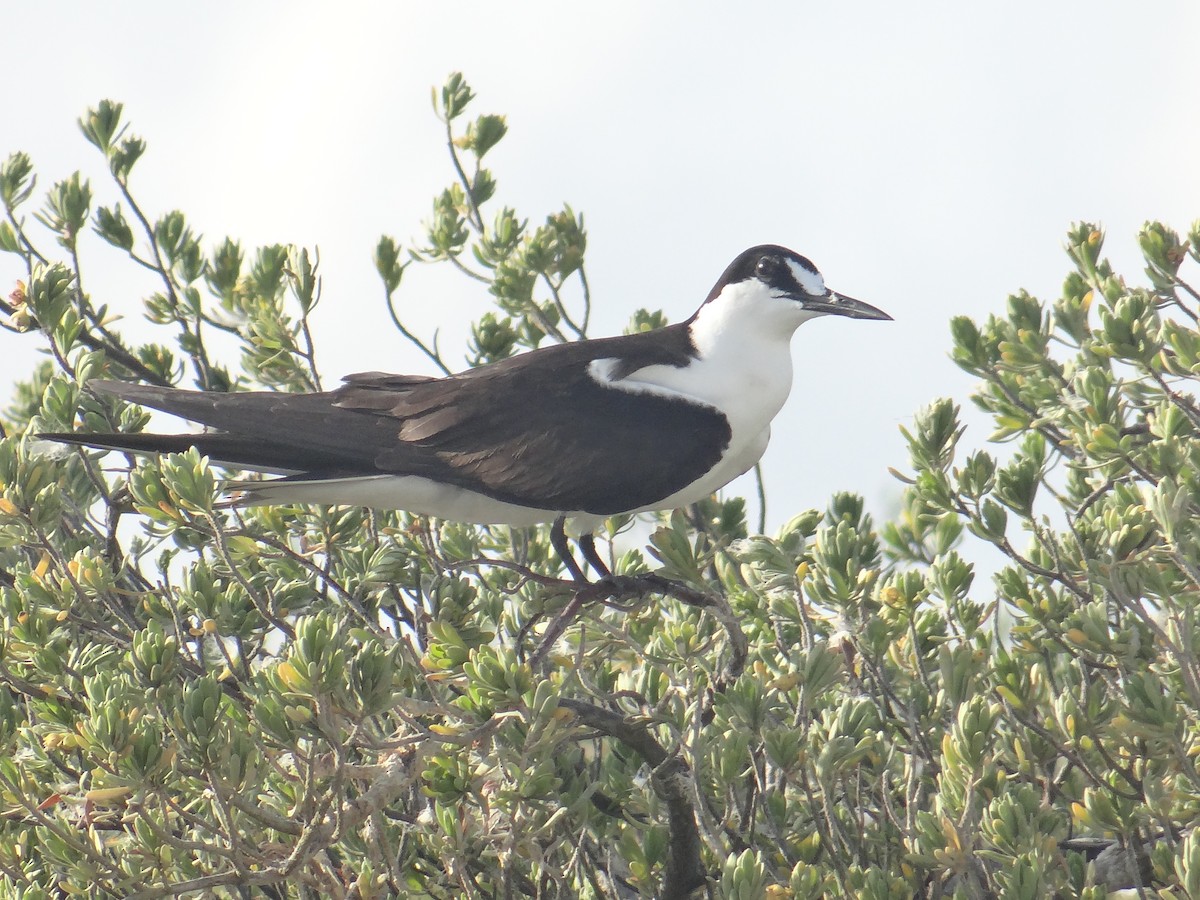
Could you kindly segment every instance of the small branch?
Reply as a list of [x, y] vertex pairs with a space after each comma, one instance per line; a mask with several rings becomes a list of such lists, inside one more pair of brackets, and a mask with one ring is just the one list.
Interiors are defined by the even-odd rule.
[[1177, 277], [1176, 275], [1175, 280], [1176, 286], [1181, 288], [1187, 292], [1194, 300], [1200, 302], [1200, 293], [1187, 282]]
[[302, 567], [337, 595], [346, 605], [352, 609], [362, 622], [364, 627], [372, 631], [376, 636], [390, 640], [391, 636], [385, 633], [374, 618], [366, 610], [359, 599], [352, 594], [326, 571], [305, 556], [293, 550], [284, 543], [275, 539], [264, 532], [252, 533], [248, 531], [245, 535], [280, 554], [277, 558], [289, 560]]
[[567, 343], [568, 341], [565, 335], [547, 319], [542, 311], [539, 307], [536, 300], [531, 295], [527, 308], [527, 314], [542, 331], [560, 343]]
[[571, 317], [562, 299], [560, 290], [549, 276], [543, 272], [542, 277], [550, 290], [552, 299], [561, 319], [580, 340], [586, 337], [583, 328], [576, 324]]
[[757, 497], [759, 505], [758, 533], [762, 534], [766, 532], [767, 510], [767, 503], [765, 485], [761, 461], [755, 463], [753, 469], [756, 485]]
[[472, 279], [485, 284], [491, 284], [491, 280], [462, 263], [459, 254], [448, 254], [445, 258], [463, 274]]
[[15, 216], [11, 208], [6, 209], [6, 217], [10, 224], [20, 243], [26, 248], [27, 254], [27, 267], [32, 259], [42, 264], [46, 264], [48, 261], [46, 257], [37, 250], [27, 236], [21, 223]]
[[584, 310], [581, 323], [581, 337], [585, 337], [589, 326], [591, 310], [591, 296], [590, 287], [586, 275], [584, 267], [581, 265], [578, 271], [579, 278], [582, 286]]
[[453, 374], [449, 368], [442, 360], [436, 349], [431, 349], [422, 341], [408, 330], [403, 324], [395, 308], [393, 297], [393, 292], [389, 291], [386, 296], [388, 312], [395, 326], [405, 338], [413, 344], [438, 366], [445, 375]]
[[468, 205], [468, 220], [478, 233], [483, 234], [485, 229], [481, 213], [475, 202], [473, 194], [473, 187], [463, 168], [454, 143], [452, 120], [445, 119], [447, 145], [456, 174], [463, 188]]
[[1163, 391], [1174, 406], [1181, 410], [1193, 426], [1200, 428], [1200, 411], [1189, 397], [1180, 394], [1172, 389], [1162, 374], [1152, 369], [1148, 369], [1150, 375]]
[[300, 353], [307, 363], [311, 377], [311, 386], [317, 391], [322, 391], [322, 380], [316, 363], [314, 339], [311, 332], [309, 319], [307, 313], [301, 313], [301, 333], [304, 339], [305, 349]]
[[572, 592], [573, 598], [551, 623], [530, 660], [531, 665], [537, 664], [587, 603], [602, 602], [613, 604], [629, 600], [640, 600], [651, 592], [709, 612], [724, 627], [731, 646], [731, 657], [724, 672], [714, 683], [710, 691], [720, 693], [742, 673], [748, 653], [748, 642], [742, 629], [723, 595], [704, 592], [654, 573], [634, 575], [615, 575], [582, 585], [574, 580], [543, 575], [521, 565], [503, 560], [479, 557], [460, 561], [442, 561], [442, 565], [449, 571], [485, 566], [516, 572], [527, 582]]
[[267, 597], [263, 597], [258, 590], [245, 576], [241, 568], [235, 562], [230, 553], [224, 530], [214, 515], [206, 513], [202, 517], [207, 523], [219, 556], [229, 568], [234, 578], [247, 593], [259, 614], [270, 624], [281, 631], [290, 640], [294, 639], [295, 633], [291, 625], [279, 618], [273, 602]]
[[659, 897], [665, 900], [684, 900], [707, 882], [708, 876], [700, 857], [701, 844], [695, 814], [690, 801], [693, 777], [687, 764], [679, 755], [669, 755], [644, 724], [633, 721], [617, 713], [583, 701], [566, 698], [559, 700], [559, 707], [571, 710], [581, 723], [620, 741], [640, 755], [651, 768], [651, 786], [667, 807], [670, 836], [666, 869]]

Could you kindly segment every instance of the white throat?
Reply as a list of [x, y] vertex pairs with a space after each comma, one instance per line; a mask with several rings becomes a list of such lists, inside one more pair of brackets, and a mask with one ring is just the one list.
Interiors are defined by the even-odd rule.
[[690, 324], [690, 334], [699, 356], [685, 367], [650, 365], [619, 379], [613, 379], [618, 360], [596, 359], [590, 368], [593, 379], [621, 390], [682, 397], [714, 407], [726, 416], [732, 432], [729, 451], [748, 468], [761, 456], [769, 436], [769, 424], [789, 396], [792, 382], [790, 339], [797, 327], [815, 314], [806, 311], [795, 301], [775, 295], [765, 284], [754, 279], [726, 286], [718, 296], [704, 305]]
[[787, 352], [796, 327], [818, 314], [805, 310], [798, 302], [778, 295], [760, 281], [752, 279], [725, 286], [719, 295], [701, 307], [691, 324], [690, 334], [702, 359], [753, 348], [782, 347]]

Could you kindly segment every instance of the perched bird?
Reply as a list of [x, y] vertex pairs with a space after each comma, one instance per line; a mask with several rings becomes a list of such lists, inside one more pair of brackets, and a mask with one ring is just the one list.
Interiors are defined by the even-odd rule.
[[793, 382], [789, 342], [798, 325], [822, 314], [888, 321], [886, 312], [828, 289], [816, 267], [806, 258], [781, 246], [763, 245], [745, 250], [728, 266], [697, 311], [686, 321], [648, 332], [548, 346], [443, 378], [375, 373], [350, 374], [335, 391], [304, 394], [273, 392], [203, 392], [106, 381], [90, 381], [89, 388], [202, 424], [213, 430], [200, 434], [46, 433], [43, 439], [133, 453], [181, 452], [192, 447], [222, 465], [283, 476], [272, 479], [231, 483], [246, 504], [319, 503], [392, 508], [469, 523], [521, 526], [553, 521], [552, 541], [576, 581], [587, 581], [566, 540], [564, 522], [571, 518], [585, 559], [601, 577], [610, 574], [595, 549], [592, 531], [608, 515], [679, 508], [709, 496], [759, 461], [768, 444], [771, 421], [783, 406]]

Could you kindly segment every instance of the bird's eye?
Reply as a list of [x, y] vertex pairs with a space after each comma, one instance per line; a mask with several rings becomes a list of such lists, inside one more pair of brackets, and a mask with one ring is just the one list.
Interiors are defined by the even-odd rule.
[[760, 258], [756, 265], [756, 275], [762, 278], [766, 278], [772, 275], [777, 269], [776, 260], [770, 256]]

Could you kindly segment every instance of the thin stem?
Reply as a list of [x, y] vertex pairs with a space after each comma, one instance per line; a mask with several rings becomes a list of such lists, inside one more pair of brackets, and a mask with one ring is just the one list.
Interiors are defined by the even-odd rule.
[[491, 280], [485, 276], [473, 270], [462, 262], [459, 255], [447, 255], [446, 259], [462, 273], [472, 279], [484, 284], [491, 284]]
[[551, 292], [552, 299], [559, 314], [561, 319], [580, 340], [585, 337], [584, 330], [573, 321], [562, 299], [560, 291], [549, 275], [543, 272], [541, 275]]
[[6, 208], [6, 217], [19, 241], [26, 249], [27, 253], [26, 260], [27, 268], [31, 268], [31, 261], [34, 260], [45, 265], [49, 260], [35, 248], [29, 239], [20, 221], [15, 217], [11, 208]]
[[591, 310], [591, 295], [589, 283], [587, 279], [584, 267], [581, 265], [578, 270], [578, 274], [582, 288], [584, 310], [581, 323], [581, 337], [585, 337], [589, 326]]
[[756, 486], [757, 497], [759, 505], [758, 533], [762, 534], [766, 532], [767, 510], [767, 500], [762, 466], [760, 462], [756, 462], [753, 468]]
[[452, 120], [445, 119], [447, 145], [457, 176], [463, 188], [468, 205], [468, 220], [478, 233], [483, 234], [485, 229], [480, 211], [474, 200], [473, 187], [460, 161], [454, 142]]
[[211, 369], [204, 347], [201, 332], [201, 315], [197, 314], [194, 334], [188, 324], [188, 319], [180, 313], [182, 306], [177, 288], [169, 270], [165, 265], [153, 226], [132, 196], [125, 179], [118, 177], [115, 180], [122, 194], [143, 230], [153, 255], [153, 268], [160, 276], [165, 287], [172, 309], [176, 311], [177, 319], [185, 336], [195, 338], [196, 346], [190, 354], [201, 388], [208, 388], [212, 385]]
[[527, 307], [527, 314], [544, 333], [561, 343], [568, 343], [567, 339], [560, 329], [548, 321], [538, 305], [536, 300], [531, 297]]
[[453, 373], [444, 362], [436, 350], [436, 337], [435, 341], [435, 348], [431, 349], [422, 341], [404, 326], [395, 308], [393, 292], [389, 291], [386, 295], [387, 308], [392, 321], [401, 334], [426, 355], [446, 376]]

